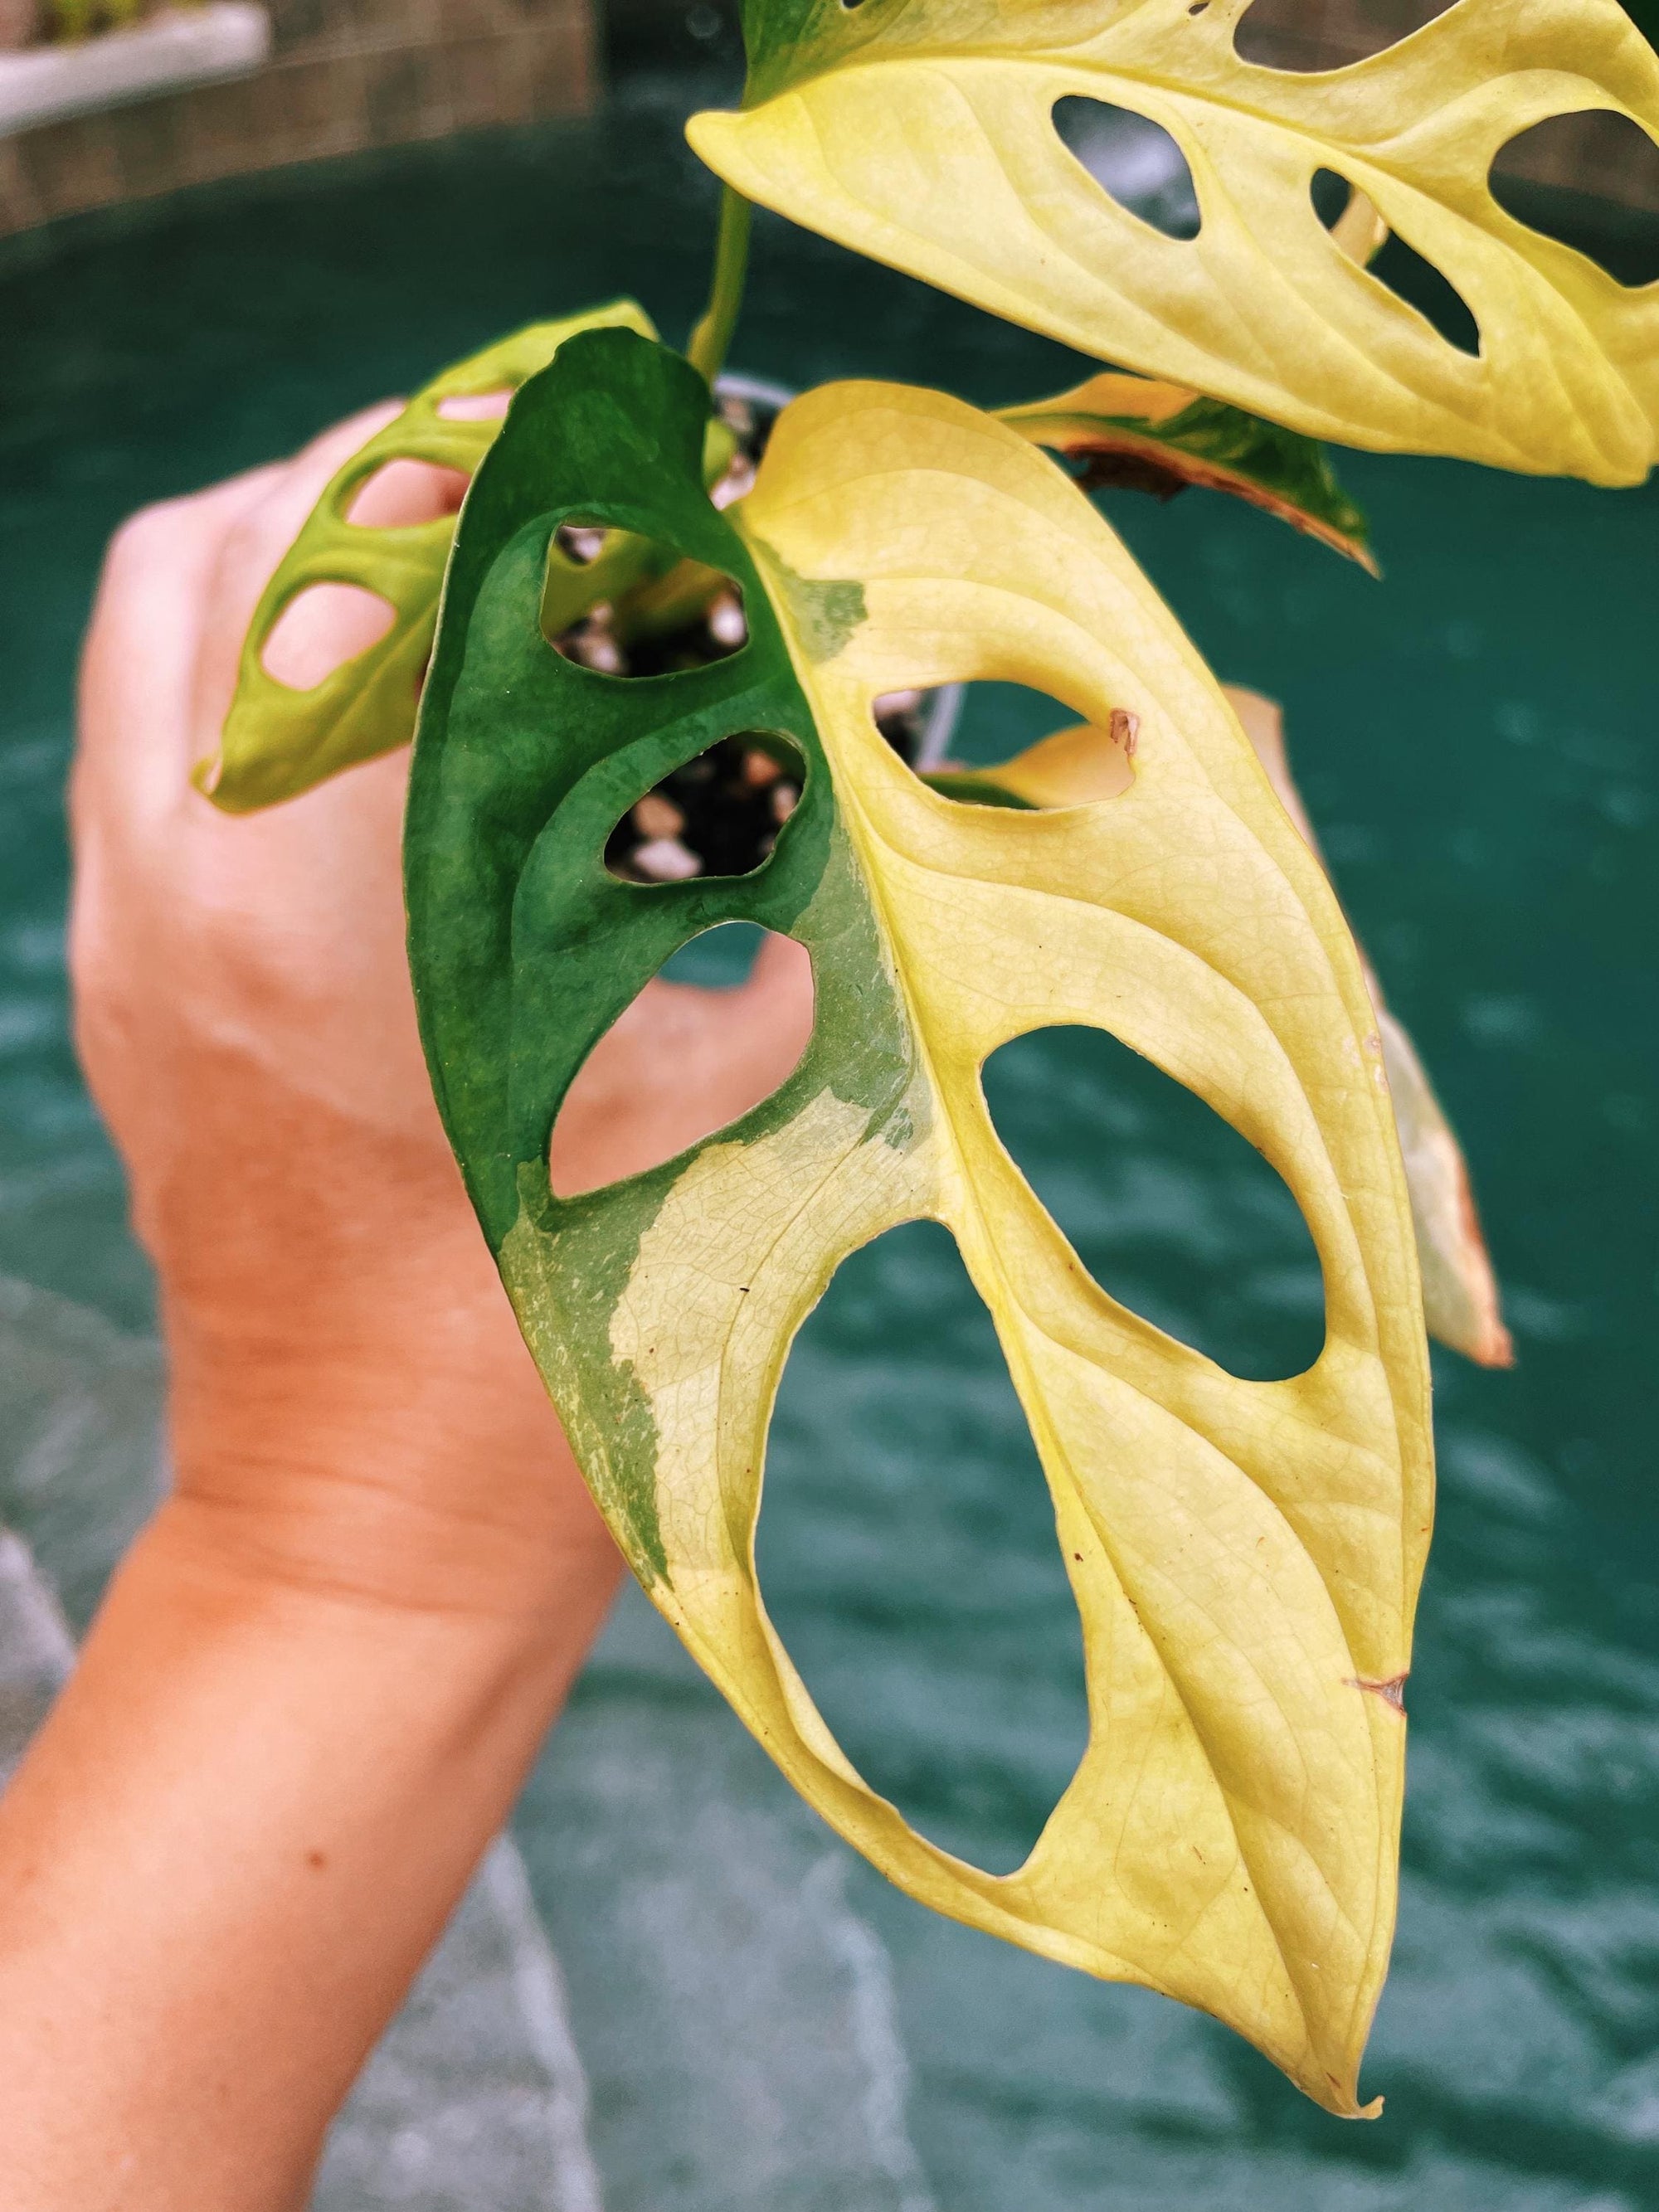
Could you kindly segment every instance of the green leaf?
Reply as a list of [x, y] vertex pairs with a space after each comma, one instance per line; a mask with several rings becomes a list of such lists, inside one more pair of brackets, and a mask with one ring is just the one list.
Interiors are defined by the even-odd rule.
[[[1210, 394], [1310, 435], [1381, 450], [1429, 452], [1613, 485], [1640, 482], [1659, 451], [1659, 286], [1627, 290], [1591, 261], [1511, 218], [1487, 188], [1492, 161], [1510, 140], [1548, 116], [1590, 109], [1626, 115], [1659, 137], [1659, 62], [1613, 0], [1467, 0], [1376, 57], [1334, 71], [1297, 75], [1243, 63], [1232, 44], [1243, 0], [1060, 0], [1021, 7], [978, 0], [751, 0], [744, 9], [751, 68], [742, 112], [696, 115], [687, 129], [694, 149], [735, 191], [850, 246], [1108, 362]], [[1114, 200], [1060, 140], [1053, 112], [1066, 98], [1100, 101], [1149, 118], [1176, 138], [1192, 173], [1201, 219], [1195, 238], [1167, 237]], [[1310, 197], [1318, 171], [1334, 171], [1461, 294], [1480, 330], [1479, 358], [1455, 348], [1365, 267], [1364, 238], [1328, 234]]]
[[[395, 420], [367, 442], [334, 475], [259, 599], [243, 647], [235, 691], [215, 757], [199, 765], [193, 780], [225, 811], [246, 812], [294, 797], [343, 769], [405, 744], [412, 738], [419, 687], [432, 645], [440, 592], [456, 524], [452, 515], [401, 527], [368, 527], [348, 520], [354, 501], [372, 478], [391, 462], [413, 459], [471, 475], [501, 430], [500, 418], [458, 419], [444, 413], [444, 403], [515, 390], [545, 365], [573, 332], [617, 325], [652, 337], [653, 329], [641, 307], [624, 299], [568, 319], [530, 325], [446, 370], [417, 392]], [[264, 649], [283, 612], [310, 586], [327, 583], [356, 585], [389, 601], [395, 617], [385, 635], [308, 690], [298, 691], [271, 677], [262, 664]], [[550, 565], [550, 592], [563, 588], [574, 617], [615, 581], [597, 566], [580, 571], [556, 558]]]
[[[1095, 1974], [1144, 1983], [1228, 2020], [1333, 2112], [1355, 2113], [1358, 2061], [1392, 1937], [1410, 1623], [1431, 1515], [1427, 1371], [1409, 1210], [1363, 975], [1324, 874], [1285, 815], [1216, 685], [1114, 534], [1061, 471], [1006, 425], [939, 394], [876, 383], [828, 386], [785, 410], [749, 498], [719, 514], [698, 482], [702, 386], [678, 356], [617, 331], [580, 337], [524, 392], [464, 511], [416, 748], [405, 844], [412, 973], [437, 1097], [503, 1279], [597, 1500], [650, 1595], [792, 1781], [877, 1867], [933, 1907]], [[993, 1317], [1046, 1471], [1086, 1647], [1091, 1726], [1088, 1751], [1025, 1866], [994, 1878], [930, 1844], [860, 1780], [831, 1736], [765, 1616], [752, 1551], [770, 1409], [791, 1339], [848, 1251], [916, 1217], [947, 1225]], [[1326, 1349], [1304, 1376], [1245, 1382], [1151, 1327], [1091, 1281], [997, 1139], [977, 1078], [988, 1054], [1026, 1030], [1079, 1021], [1107, 1029], [1198, 1093], [1264, 1152], [1297, 1195], [1322, 1257], [1328, 1310]], [[804, 1058], [780, 1090], [735, 1122], [650, 1172], [566, 1200], [549, 1189], [548, 1143], [561, 1101], [591, 1048], [680, 944], [732, 918], [793, 935], [812, 955], [817, 1018]], [[537, 617], [547, 544], [574, 514], [649, 538], [733, 577], [745, 595], [749, 643], [713, 666], [626, 681], [574, 665], [548, 647]], [[1024, 806], [963, 805], [921, 782], [878, 735], [876, 698], [960, 678], [1032, 683], [1124, 742], [1093, 804]], [[644, 886], [612, 878], [602, 859], [611, 826], [678, 765], [745, 731], [787, 738], [805, 761], [805, 787], [769, 860], [748, 876]]]
[[1120, 481], [1165, 496], [1190, 484], [1229, 492], [1279, 517], [1377, 574], [1364, 515], [1338, 483], [1327, 451], [1316, 441], [1183, 387], [1108, 371], [1051, 399], [1000, 410], [1000, 417], [1032, 441], [1085, 464], [1081, 480], [1089, 489]]

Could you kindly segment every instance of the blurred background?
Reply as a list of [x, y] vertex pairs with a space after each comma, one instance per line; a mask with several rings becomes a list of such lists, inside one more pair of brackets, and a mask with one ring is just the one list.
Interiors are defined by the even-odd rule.
[[[1283, 700], [1294, 762], [1343, 898], [1464, 1139], [1520, 1355], [1510, 1375], [1436, 1356], [1443, 1500], [1416, 1659], [1401, 1936], [1364, 2082], [1389, 2107], [1374, 2127], [1329, 2121], [1224, 2030], [1140, 1991], [1098, 1985], [927, 1915], [880, 1882], [799, 1804], [635, 1593], [626, 1596], [514, 1824], [336, 2133], [317, 2201], [334, 2212], [1642, 2212], [1659, 2201], [1659, 1584], [1655, 1544], [1659, 827], [1651, 633], [1658, 497], [1355, 453], [1338, 464], [1372, 520], [1382, 583], [1257, 513], [1195, 491], [1166, 506], [1119, 490], [1105, 506], [1218, 672]], [[737, 95], [741, 46], [718, 0], [228, 0], [158, 14], [88, 0], [0, 1], [0, 1760], [16, 1753], [159, 1477], [153, 1295], [67, 1036], [63, 809], [76, 653], [105, 538], [128, 511], [260, 461], [521, 323], [632, 291], [677, 341], [702, 301], [717, 191], [683, 148], [684, 116]], [[943, 1232], [908, 1228], [847, 1264], [791, 1356], [773, 1439], [760, 1564], [776, 1621], [850, 1755], [926, 1833], [994, 1867], [1018, 1864], [1071, 1773], [1084, 1734], [1078, 1636], [1036, 1464], [989, 1326]], [[1261, 1159], [1185, 1094], [1104, 1038], [1056, 1031], [1004, 1049], [986, 1073], [998, 1127], [1093, 1273], [1115, 1296], [1243, 1373], [1290, 1373], [1318, 1346], [1321, 1285], [1303, 1224]], [[884, 374], [998, 403], [1061, 387], [1082, 366], [1055, 348], [763, 216], [734, 366], [788, 384]], [[1659, 151], [1589, 116], [1530, 132], [1503, 157], [1504, 202], [1633, 283], [1659, 278]], [[1251, 58], [1302, 70], [1358, 58], [1441, 11], [1408, 0], [1256, 0], [1240, 39]], [[1133, 130], [1087, 151], [1120, 197], [1167, 211], [1182, 172]], [[1030, 740], [1029, 699], [987, 685], [969, 694], [957, 751], [989, 761]], [[1430, 271], [1401, 264], [1392, 280], [1433, 315], [1455, 316]]]

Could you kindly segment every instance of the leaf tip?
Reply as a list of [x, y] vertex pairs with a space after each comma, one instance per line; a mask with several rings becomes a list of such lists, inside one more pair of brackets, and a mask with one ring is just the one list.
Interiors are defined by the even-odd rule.
[[1517, 1364], [1512, 1334], [1495, 1312], [1490, 1316], [1478, 1338], [1463, 1349], [1474, 1364], [1490, 1370], [1512, 1370]]

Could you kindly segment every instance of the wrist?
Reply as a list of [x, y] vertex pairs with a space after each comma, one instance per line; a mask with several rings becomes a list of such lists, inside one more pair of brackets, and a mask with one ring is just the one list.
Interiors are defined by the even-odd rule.
[[534, 1624], [568, 1602], [573, 1588], [613, 1589], [620, 1562], [494, 1280], [484, 1311], [459, 1301], [443, 1315], [401, 1313], [402, 1326], [388, 1329], [383, 1308], [361, 1327], [350, 1314], [307, 1315], [304, 1328], [265, 1328], [169, 1313], [170, 1421], [176, 1507], [231, 1570], [254, 1579], [328, 1590], [378, 1606], [473, 1613]]
[[116, 1574], [70, 1681], [0, 1805], [0, 1885], [9, 1902], [0, 1947], [0, 2075], [7, 2082], [7, 2175], [43, 2205], [105, 2204], [116, 2172], [123, 2206], [230, 2205], [270, 2212], [301, 2203], [325, 2127], [510, 1808], [598, 1624], [608, 1589], [576, 1570], [533, 1620], [493, 1607], [362, 1601], [362, 1591], [336, 1587], [249, 1542], [246, 1519], [177, 1495], [167, 1501]]

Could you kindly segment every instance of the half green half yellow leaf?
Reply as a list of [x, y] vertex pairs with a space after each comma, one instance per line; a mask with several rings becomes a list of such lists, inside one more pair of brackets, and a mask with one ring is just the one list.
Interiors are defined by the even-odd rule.
[[[1227, 2020], [1332, 2112], [1356, 2113], [1358, 2064], [1393, 1930], [1411, 1623], [1432, 1509], [1426, 1360], [1411, 1221], [1370, 999], [1337, 903], [1212, 678], [1120, 543], [1064, 472], [1006, 425], [936, 393], [875, 383], [828, 386], [785, 411], [749, 499], [718, 514], [698, 481], [704, 387], [678, 357], [615, 331], [575, 338], [521, 395], [464, 512], [416, 749], [405, 851], [413, 976], [439, 1102], [505, 1283], [598, 1501], [649, 1594], [796, 1787], [891, 1879], [935, 1908], [1096, 1975], [1143, 1983]], [[1085, 1757], [1023, 1868], [994, 1877], [929, 1843], [860, 1779], [831, 1735], [767, 1617], [753, 1559], [769, 1423], [790, 1340], [847, 1254], [916, 1217], [947, 1225], [989, 1310], [1042, 1457], [1085, 1642], [1091, 1734]], [[1313, 1367], [1282, 1382], [1244, 1382], [1154, 1328], [1091, 1279], [998, 1139], [978, 1076], [1006, 1040], [1059, 1023], [1104, 1028], [1194, 1091], [1262, 1151], [1298, 1199], [1322, 1262], [1328, 1336]], [[568, 1200], [549, 1188], [549, 1134], [585, 1055], [679, 944], [732, 917], [793, 935], [812, 955], [817, 1022], [795, 1073], [750, 1114], [657, 1169]], [[547, 645], [537, 607], [551, 534], [573, 514], [647, 536], [735, 579], [749, 611], [749, 642], [716, 665], [631, 682], [575, 666]], [[1116, 795], [1060, 808], [966, 805], [924, 786], [878, 733], [872, 702], [897, 690], [980, 678], [1041, 686], [1091, 725], [1135, 738]], [[749, 876], [644, 885], [611, 876], [602, 858], [610, 828], [676, 766], [741, 732], [786, 738], [805, 762], [805, 787], [769, 859]]]

